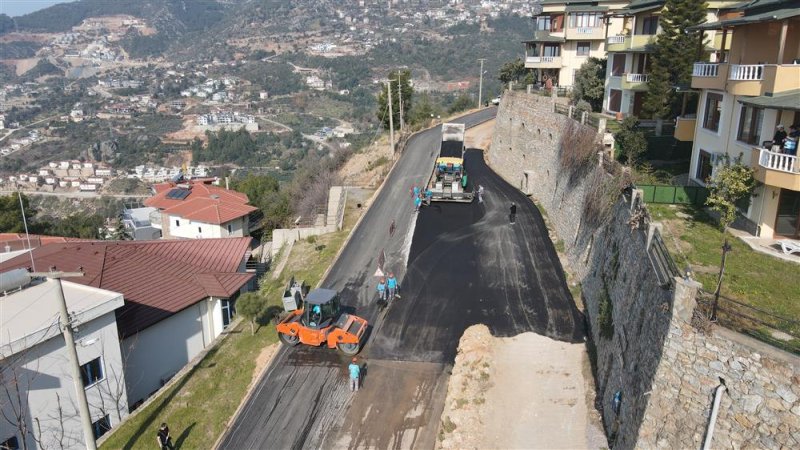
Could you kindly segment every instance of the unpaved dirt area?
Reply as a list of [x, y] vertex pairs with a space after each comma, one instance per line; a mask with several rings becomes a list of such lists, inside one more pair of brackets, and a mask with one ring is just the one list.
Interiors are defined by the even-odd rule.
[[515, 449], [591, 449], [608, 448], [598, 413], [591, 406], [594, 393], [585, 346], [557, 341], [534, 333], [525, 333], [509, 338], [493, 338], [487, 326], [477, 325], [467, 329], [462, 337], [452, 374], [449, 381], [447, 398], [441, 420], [437, 447], [445, 449], [492, 448]]
[[343, 180], [343, 184], [351, 186], [370, 187], [377, 187], [390, 168], [392, 163], [392, 154], [386, 137], [382, 137], [371, 145], [360, 152], [352, 155], [340, 170], [340, 175]]
[[485, 154], [489, 151], [494, 131], [495, 119], [492, 119], [467, 130], [465, 134], [465, 146], [468, 148], [478, 148], [483, 149]]

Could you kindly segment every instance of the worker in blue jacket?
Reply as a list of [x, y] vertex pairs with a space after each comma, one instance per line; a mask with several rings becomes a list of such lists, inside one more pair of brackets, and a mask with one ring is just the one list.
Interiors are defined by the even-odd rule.
[[387, 280], [386, 288], [388, 292], [388, 300], [390, 301], [394, 299], [396, 293], [399, 286], [397, 280], [394, 275], [393, 272], [389, 272], [389, 277]]
[[381, 278], [377, 286], [377, 293], [378, 291], [379, 300], [385, 301], [386, 299], [386, 282], [385, 278]]

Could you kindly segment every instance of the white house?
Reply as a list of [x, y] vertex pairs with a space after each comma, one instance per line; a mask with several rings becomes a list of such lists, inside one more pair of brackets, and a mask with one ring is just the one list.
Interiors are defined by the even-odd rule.
[[[7, 420], [0, 420], [0, 448], [85, 448], [81, 424], [76, 404], [76, 395], [65, 344], [59, 325], [58, 280], [31, 279], [25, 269], [1, 272], [4, 296], [0, 296], [0, 330], [0, 377], [2, 381], [0, 408]], [[68, 310], [74, 317], [76, 347], [94, 431], [97, 439], [128, 415], [128, 400], [115, 313], [124, 305], [123, 296], [119, 293], [63, 280], [62, 287]]]
[[128, 405], [133, 409], [164, 385], [170, 378], [213, 342], [231, 321], [235, 311], [235, 302], [240, 292], [254, 289], [254, 273], [247, 271], [246, 263], [249, 258], [251, 238], [140, 241], [82, 241], [43, 245], [30, 252], [0, 263], [0, 271], [31, 267], [31, 257], [38, 268], [57, 266], [60, 270], [73, 271], [82, 268], [86, 276], [72, 279], [77, 283], [121, 293], [125, 298], [125, 304], [116, 311], [115, 337], [119, 339], [116, 350], [121, 356]]
[[151, 224], [155, 227], [161, 229], [163, 238], [212, 238], [249, 236], [251, 230], [250, 216], [259, 210], [247, 204], [249, 200], [245, 194], [204, 183], [191, 181], [185, 184], [165, 183], [153, 186], [157, 193], [152, 197], [145, 200], [145, 205], [159, 209], [157, 213], [151, 214]]

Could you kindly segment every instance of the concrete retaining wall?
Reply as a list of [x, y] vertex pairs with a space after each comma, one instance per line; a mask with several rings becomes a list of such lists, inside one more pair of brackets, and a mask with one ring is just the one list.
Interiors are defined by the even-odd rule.
[[347, 190], [341, 186], [334, 186], [330, 188], [327, 209], [326, 222], [325, 226], [295, 228], [287, 229], [274, 229], [272, 233], [272, 241], [271, 252], [273, 258], [280, 252], [284, 245], [305, 239], [311, 236], [316, 236], [341, 230], [343, 225], [347, 194]]
[[[620, 198], [607, 222], [601, 225], [591, 225], [584, 215], [587, 191], [597, 189], [595, 171], [603, 169], [590, 168], [578, 175], [561, 168], [559, 156], [562, 131], [569, 118], [553, 113], [552, 99], [510, 91], [503, 96], [496, 120], [495, 136], [488, 157], [493, 169], [533, 198], [545, 209], [558, 237], [563, 240], [570, 271], [580, 280], [596, 358], [597, 405], [601, 408], [607, 433], [616, 448], [701, 448], [709, 419], [714, 390], [723, 378], [728, 388], [723, 398], [712, 447], [775, 448], [800, 446], [800, 362], [792, 355], [754, 343], [725, 329], [705, 331], [692, 324], [697, 283], [677, 279], [674, 288], [661, 288], [648, 257], [647, 231], [631, 226], [630, 199]], [[612, 407], [616, 392], [622, 397], [619, 409]], [[610, 323], [602, 320], [601, 310], [612, 317]]]

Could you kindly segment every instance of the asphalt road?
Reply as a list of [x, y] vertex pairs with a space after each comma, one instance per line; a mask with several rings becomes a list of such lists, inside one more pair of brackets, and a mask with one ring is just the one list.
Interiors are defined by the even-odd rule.
[[[446, 392], [448, 373], [462, 330], [473, 323], [486, 323], [495, 334], [506, 336], [530, 330], [568, 341], [582, 340], [581, 318], [572, 304], [554, 250], [537, 210], [518, 192], [485, 167], [479, 151], [469, 151], [467, 167], [474, 182], [483, 184], [486, 191], [484, 204], [435, 204], [414, 215], [409, 190], [412, 185], [426, 182], [440, 141], [440, 128], [414, 135], [383, 188], [322, 285], [342, 291], [343, 303], [356, 309], [357, 314], [368, 319], [372, 327], [361, 357], [366, 366], [363, 389], [355, 396], [349, 392], [345, 370], [348, 360], [334, 350], [301, 346], [281, 350], [258, 382], [254, 392], [220, 444], [221, 449], [290, 448], [432, 448]], [[382, 313], [374, 306], [375, 271], [382, 250], [386, 250], [386, 270], [393, 270], [401, 281], [401, 298]], [[497, 110], [490, 108], [463, 118], [468, 127], [493, 117]], [[510, 200], [519, 204], [517, 225], [507, 224], [507, 210]], [[394, 220], [395, 230], [391, 236], [388, 229]]]

